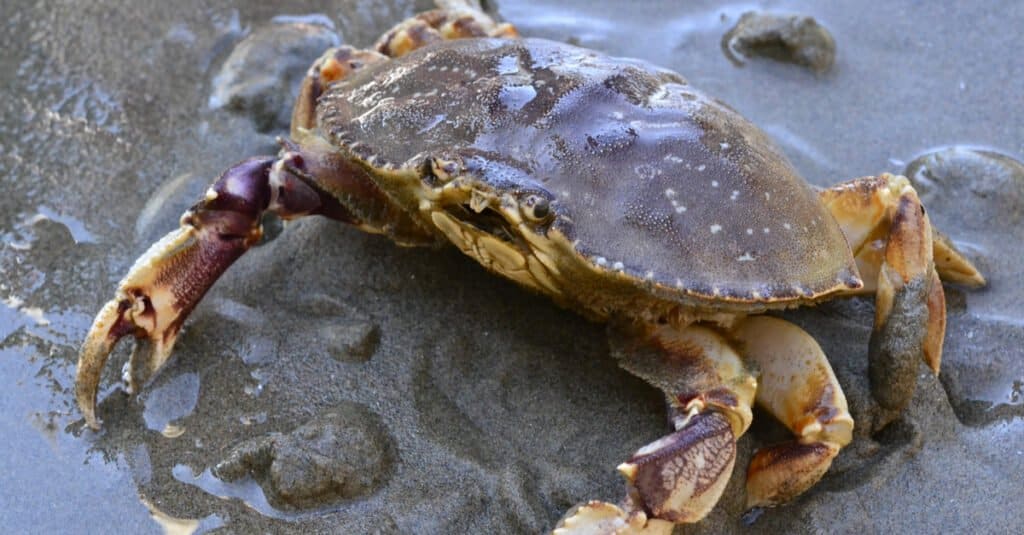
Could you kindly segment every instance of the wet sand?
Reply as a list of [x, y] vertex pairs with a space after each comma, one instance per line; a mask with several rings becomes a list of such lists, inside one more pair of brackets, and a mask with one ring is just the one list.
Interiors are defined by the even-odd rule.
[[[9, 446], [0, 460], [0, 520], [14, 532], [170, 531], [451, 533], [538, 532], [551, 527], [568, 507], [587, 499], [619, 499], [622, 484], [613, 466], [667, 431], [660, 393], [615, 367], [601, 328], [492, 276], [455, 250], [406, 249], [327, 221], [301, 220], [243, 258], [211, 291], [180, 338], [172, 361], [138, 397], [127, 398], [115, 383], [127, 349], [115, 355], [101, 388], [102, 433], [83, 432], [72, 389], [77, 349], [95, 313], [138, 254], [176, 223], [178, 216], [223, 168], [249, 155], [273, 153], [275, 131], [245, 114], [210, 106], [216, 76], [238, 43], [280, 15], [324, 14], [345, 42], [361, 45], [428, 2], [235, 2], [215, 9], [196, 2], [36, 3], [17, 0], [1, 8], [8, 27], [0, 36], [0, 177], [7, 193], [0, 200], [0, 434]], [[696, 86], [730, 104], [774, 136], [807, 179], [818, 186], [883, 171], [900, 172], [922, 153], [957, 144], [1024, 158], [1024, 59], [1017, 51], [1024, 6], [1014, 2], [934, 6], [905, 1], [827, 5], [797, 1], [771, 5], [771, 11], [812, 15], [834, 35], [836, 64], [824, 75], [758, 57], [737, 68], [721, 51], [721, 36], [757, 4], [569, 2], [502, 1], [499, 12], [525, 35], [570, 41], [617, 55], [640, 57], [679, 71]], [[754, 529], [775, 532], [1018, 532], [1024, 530], [1019, 501], [1024, 492], [1024, 267], [1024, 177], [1012, 168], [958, 152], [931, 163], [921, 186], [932, 220], [968, 251], [992, 282], [981, 292], [947, 288], [950, 314], [943, 374], [935, 379], [922, 366], [916, 395], [905, 417], [877, 437], [858, 437], [822, 482], [794, 504], [765, 513]], [[383, 444], [392, 454], [358, 465], [374, 475], [331, 506], [310, 510], [266, 497], [255, 479], [222, 481], [210, 471], [245, 442], [274, 432], [285, 433], [339, 411], [366, 444]], [[855, 416], [869, 405], [865, 355], [873, 312], [870, 300], [857, 299], [786, 314], [816, 337], [832, 362]], [[701, 524], [678, 529], [683, 533], [740, 533], [745, 463], [756, 448], [785, 436], [777, 424], [762, 414], [740, 446], [738, 468], [718, 508]], [[284, 459], [291, 441], [276, 446]]]

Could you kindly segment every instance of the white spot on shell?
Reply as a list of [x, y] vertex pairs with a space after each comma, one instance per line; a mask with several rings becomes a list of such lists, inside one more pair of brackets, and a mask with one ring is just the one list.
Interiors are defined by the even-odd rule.
[[719, 144], [722, 151], [728, 150], [731, 146], [730, 144], [726, 142], [723, 142]]
[[765, 196], [765, 200], [768, 201], [769, 201], [771, 197], [769, 192], [765, 192], [764, 194]]
[[744, 253], [744, 254], [738, 257], [737, 256], [737, 261], [744, 262], [751, 261], [755, 260], [751, 253], [747, 252]]
[[681, 214], [685, 212], [686, 212], [687, 208], [686, 206], [682, 205], [676, 205], [675, 208], [676, 213]]
[[717, 224], [714, 224], [710, 226], [710, 230], [712, 234], [716, 234], [722, 230], [721, 226]]
[[697, 167], [697, 170], [702, 172], [703, 171], [706, 169], [706, 165], [702, 164]]
[[594, 262], [599, 266], [606, 266], [608, 263], [607, 259], [599, 256], [594, 259]]
[[791, 229], [791, 225], [788, 223], [784, 223], [783, 226], [785, 229], [789, 230]]
[[518, 57], [509, 55], [510, 56], [504, 56], [499, 59], [496, 66], [496, 72], [500, 75], [514, 74], [520, 71], [519, 61], [518, 63]]
[[[719, 182], [716, 180], [712, 180], [711, 183], [712, 187], [716, 187], [715, 188], [719, 187]], [[702, 165], [701, 167], [703, 167]]]
[[770, 232], [770, 228], [766, 227], [762, 229], [764, 234], [769, 234]]
[[612, 266], [614, 270], [620, 271], [624, 270], [624, 264], [619, 261], [615, 261]]
[[664, 192], [666, 197], [670, 199], [674, 198], [677, 194], [675, 190], [671, 188], [667, 188]]
[[731, 194], [730, 199], [734, 201], [737, 200], [737, 199], [739, 195], [739, 191], [737, 190], [733, 190]]
[[748, 228], [747, 227], [746, 232], [749, 235], [753, 235], [753, 231], [754, 232], [752, 228]]
[[536, 89], [531, 85], [514, 86], [510, 85], [501, 87], [499, 94], [499, 99], [506, 108], [513, 111], [519, 111], [535, 98], [537, 94]]

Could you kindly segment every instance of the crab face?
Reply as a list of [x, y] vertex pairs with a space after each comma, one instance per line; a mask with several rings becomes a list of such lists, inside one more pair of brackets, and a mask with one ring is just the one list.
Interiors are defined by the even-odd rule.
[[[418, 211], [454, 245], [489, 269], [541, 292], [559, 295], [561, 291], [560, 271], [555, 262], [568, 261], [564, 235], [557, 230], [556, 223], [566, 224], [567, 216], [552, 194], [515, 166], [488, 161], [478, 157], [468, 157], [457, 160], [430, 158], [420, 177]], [[515, 178], [500, 181], [479, 179], [485, 166], [492, 170], [499, 167], [498, 175]]]

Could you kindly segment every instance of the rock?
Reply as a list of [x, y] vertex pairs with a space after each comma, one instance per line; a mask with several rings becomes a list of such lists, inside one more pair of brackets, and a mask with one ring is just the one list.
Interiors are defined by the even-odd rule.
[[214, 474], [221, 479], [232, 481], [251, 475], [260, 483], [270, 503], [286, 509], [307, 509], [367, 496], [382, 487], [392, 473], [395, 460], [390, 438], [377, 416], [360, 404], [347, 403], [314, 418], [288, 434], [274, 433], [244, 442], [235, 448], [228, 457], [215, 466]]
[[323, 339], [331, 356], [342, 362], [365, 362], [375, 353], [380, 343], [381, 332], [379, 326], [371, 322], [365, 321], [352, 321], [334, 325], [324, 325], [320, 332]]
[[743, 14], [735, 26], [722, 37], [721, 46], [727, 57], [737, 65], [743, 65], [746, 58], [760, 56], [807, 67], [816, 73], [825, 73], [833, 67], [835, 56], [835, 43], [831, 34], [812, 17], [793, 14], [789, 15], [762, 13], [750, 11]]
[[957, 417], [966, 425], [981, 426], [1024, 416], [1024, 366], [1020, 348], [1024, 346], [1024, 324], [1020, 319], [1024, 313], [1017, 292], [1024, 280], [1024, 269], [1017, 254], [1005, 252], [1007, 245], [1024, 243], [1024, 163], [1013, 158], [993, 151], [961, 146], [952, 146], [925, 153], [908, 164], [905, 173], [919, 192], [933, 222], [949, 231], [968, 252], [988, 277], [988, 287], [981, 292], [960, 293], [954, 288], [948, 288], [950, 310], [959, 312], [949, 323], [941, 379]]
[[300, 84], [309, 66], [327, 49], [340, 44], [341, 40], [332, 28], [322, 25], [285, 19], [256, 30], [237, 44], [214, 78], [209, 104], [214, 109], [225, 109], [251, 117], [258, 131], [287, 130], [290, 123], [292, 105], [297, 97]]
[[961, 218], [959, 227], [979, 231], [990, 231], [994, 214], [1002, 228], [1021, 235], [1017, 230], [1024, 212], [1024, 163], [1005, 155], [992, 151], [960, 146], [952, 146], [923, 154], [908, 164], [905, 173], [919, 192], [923, 203], [931, 209], [956, 214]]

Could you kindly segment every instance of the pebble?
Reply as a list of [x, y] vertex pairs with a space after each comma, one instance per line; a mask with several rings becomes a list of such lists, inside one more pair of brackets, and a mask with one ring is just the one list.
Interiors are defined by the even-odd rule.
[[224, 109], [250, 117], [259, 131], [288, 130], [290, 122], [292, 105], [297, 97], [301, 83], [310, 65], [327, 49], [340, 44], [341, 39], [333, 29], [322, 25], [283, 19], [287, 22], [277, 22], [255, 30], [237, 44], [213, 79], [209, 104], [212, 109]]
[[743, 65], [748, 58], [759, 56], [804, 66], [817, 73], [829, 72], [834, 63], [836, 51], [834, 39], [828, 30], [822, 26], [812, 17], [793, 14], [787, 15], [755, 12], [751, 11], [743, 14], [734, 27], [724, 34], [721, 43], [722, 48], [727, 57], [737, 65]]

